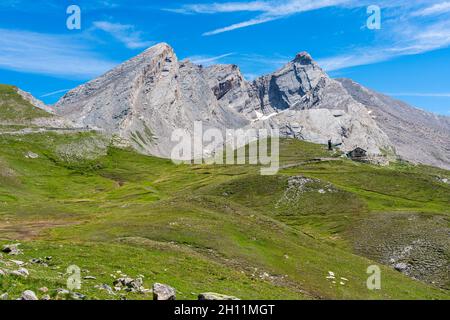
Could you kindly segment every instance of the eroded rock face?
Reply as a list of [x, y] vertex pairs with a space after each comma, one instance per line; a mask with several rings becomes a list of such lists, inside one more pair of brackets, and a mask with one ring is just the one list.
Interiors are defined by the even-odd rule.
[[[440, 156], [428, 151], [428, 157], [415, 157], [416, 146], [407, 144], [408, 139], [414, 140], [415, 135], [409, 133], [414, 124], [413, 119], [407, 120], [410, 129], [400, 131], [401, 139], [395, 135], [395, 123], [401, 114], [408, 113], [412, 108], [405, 105], [401, 108], [384, 101], [383, 117], [374, 116], [372, 104], [357, 93], [365, 89], [350, 86], [345, 82], [331, 79], [307, 53], [300, 53], [290, 62], [275, 72], [248, 83], [236, 65], [217, 65], [205, 68], [191, 63], [187, 60], [179, 61], [170, 45], [162, 43], [154, 46], [102, 76], [67, 93], [55, 106], [57, 113], [76, 122], [76, 126], [97, 128], [125, 139], [137, 150], [143, 153], [166, 157], [170, 157], [175, 142], [170, 141], [174, 130], [180, 128], [193, 135], [194, 121], [203, 121], [204, 130], [211, 128], [226, 129], [249, 128], [280, 128], [282, 135], [324, 144], [330, 139], [335, 143], [342, 143], [343, 152], [359, 147], [366, 149], [370, 155], [387, 155], [395, 159], [395, 149], [407, 160], [444, 166], [450, 159], [443, 157], [438, 161], [434, 161]], [[448, 128], [450, 121], [438, 120], [427, 123], [427, 128], [441, 127]], [[434, 137], [425, 141], [432, 149]], [[445, 129], [437, 142], [441, 142], [446, 133]], [[389, 109], [398, 108], [392, 114]]]

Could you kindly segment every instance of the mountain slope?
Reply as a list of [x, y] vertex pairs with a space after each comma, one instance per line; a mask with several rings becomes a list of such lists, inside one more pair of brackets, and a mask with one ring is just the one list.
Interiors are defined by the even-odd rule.
[[349, 79], [338, 79], [354, 99], [363, 104], [370, 110], [371, 114], [379, 126], [389, 137], [398, 155], [407, 160], [418, 163], [424, 163], [445, 168], [450, 169], [450, 118], [433, 114], [410, 106], [402, 102], [368, 89], [360, 85]]

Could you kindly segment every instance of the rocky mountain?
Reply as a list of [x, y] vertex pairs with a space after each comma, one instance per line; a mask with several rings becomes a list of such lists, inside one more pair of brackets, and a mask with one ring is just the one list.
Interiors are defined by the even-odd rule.
[[127, 140], [138, 150], [145, 153], [166, 157], [170, 156], [171, 150], [174, 143], [170, 141], [173, 130], [184, 127], [188, 132], [193, 133], [194, 121], [202, 121], [206, 127], [233, 128], [243, 127], [250, 122], [245, 116], [234, 111], [220, 102], [208, 82], [208, 71], [188, 61], [178, 61], [173, 49], [166, 44], [159, 44], [147, 50], [138, 56], [124, 63], [113, 70], [98, 78], [67, 93], [55, 106], [57, 113], [74, 121], [77, 126], [87, 126], [102, 129], [109, 133], [116, 134]]
[[407, 105], [371, 91], [349, 80], [332, 80], [307, 53], [300, 53], [293, 60], [277, 71], [250, 82], [245, 80], [237, 65], [218, 65], [207, 67], [196, 65], [187, 60], [179, 61], [170, 45], [163, 43], [150, 48], [136, 57], [122, 64], [104, 75], [69, 92], [55, 105], [56, 113], [75, 122], [77, 126], [87, 126], [100, 129], [123, 138], [141, 152], [160, 156], [169, 157], [174, 144], [169, 140], [174, 129], [181, 128], [192, 133], [194, 121], [202, 121], [205, 126], [223, 129], [250, 128], [279, 128], [282, 135], [324, 144], [330, 139], [335, 143], [341, 143], [343, 152], [358, 146], [364, 148], [374, 157], [381, 156], [392, 158], [397, 155], [407, 160], [446, 167], [450, 167], [449, 150], [450, 125], [448, 119], [420, 111]]

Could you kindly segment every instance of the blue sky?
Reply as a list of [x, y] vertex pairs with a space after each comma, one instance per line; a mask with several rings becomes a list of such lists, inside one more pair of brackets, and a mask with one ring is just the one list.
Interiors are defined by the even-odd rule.
[[[48, 103], [54, 103], [66, 91], [97, 76], [158, 42], [166, 42], [173, 46], [180, 59], [188, 58], [200, 64], [229, 63], [237, 64], [248, 79], [274, 71], [302, 51], [308, 51], [332, 77], [348, 77], [368, 87], [391, 95], [423, 109], [450, 116], [450, 0], [392, 0], [388, 1], [362, 0], [269, 0], [244, 1], [184, 0], [178, 1], [156, 0], [149, 1], [109, 0], [2, 0], [0, 4], [0, 82], [16, 85]], [[78, 5], [81, 9], [81, 30], [68, 30], [66, 8], [71, 5]], [[367, 8], [372, 5], [381, 7], [381, 30], [367, 29]]]

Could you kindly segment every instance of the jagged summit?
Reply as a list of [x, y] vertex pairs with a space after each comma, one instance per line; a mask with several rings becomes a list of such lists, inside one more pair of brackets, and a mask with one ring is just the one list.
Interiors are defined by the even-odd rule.
[[[110, 133], [119, 135], [141, 152], [165, 157], [169, 157], [173, 144], [170, 140], [171, 133], [179, 127], [192, 132], [194, 121], [203, 121], [205, 127], [227, 128], [262, 127], [278, 128], [283, 136], [325, 144], [330, 138], [336, 143], [342, 144], [342, 151], [348, 151], [358, 146], [368, 151], [371, 156], [395, 159], [395, 153], [407, 160], [446, 167], [450, 167], [450, 158], [441, 154], [450, 148], [444, 138], [450, 136], [450, 121], [438, 118], [431, 122], [426, 115], [413, 112], [414, 117], [410, 118], [408, 114], [413, 108], [370, 93], [366, 88], [341, 80], [334, 80], [326, 74], [307, 52], [301, 52], [290, 62], [273, 73], [262, 76], [250, 82], [245, 80], [237, 65], [217, 65], [202, 67], [187, 60], [179, 61], [172, 47], [165, 43], [159, 43], [149, 48], [139, 55], [127, 61], [100, 77], [67, 93], [56, 105], [58, 113], [74, 121], [79, 125], [98, 128]], [[418, 139], [413, 132], [418, 122], [428, 139]], [[396, 130], [395, 123], [402, 116], [408, 121], [401, 120], [402, 128]], [[416, 154], [417, 148], [426, 151], [427, 155]], [[432, 152], [433, 147], [440, 151], [436, 153]]]
[[304, 65], [311, 64], [315, 61], [313, 59], [311, 56], [308, 52], [304, 51], [299, 53], [298, 53], [295, 58], [294, 61]]

